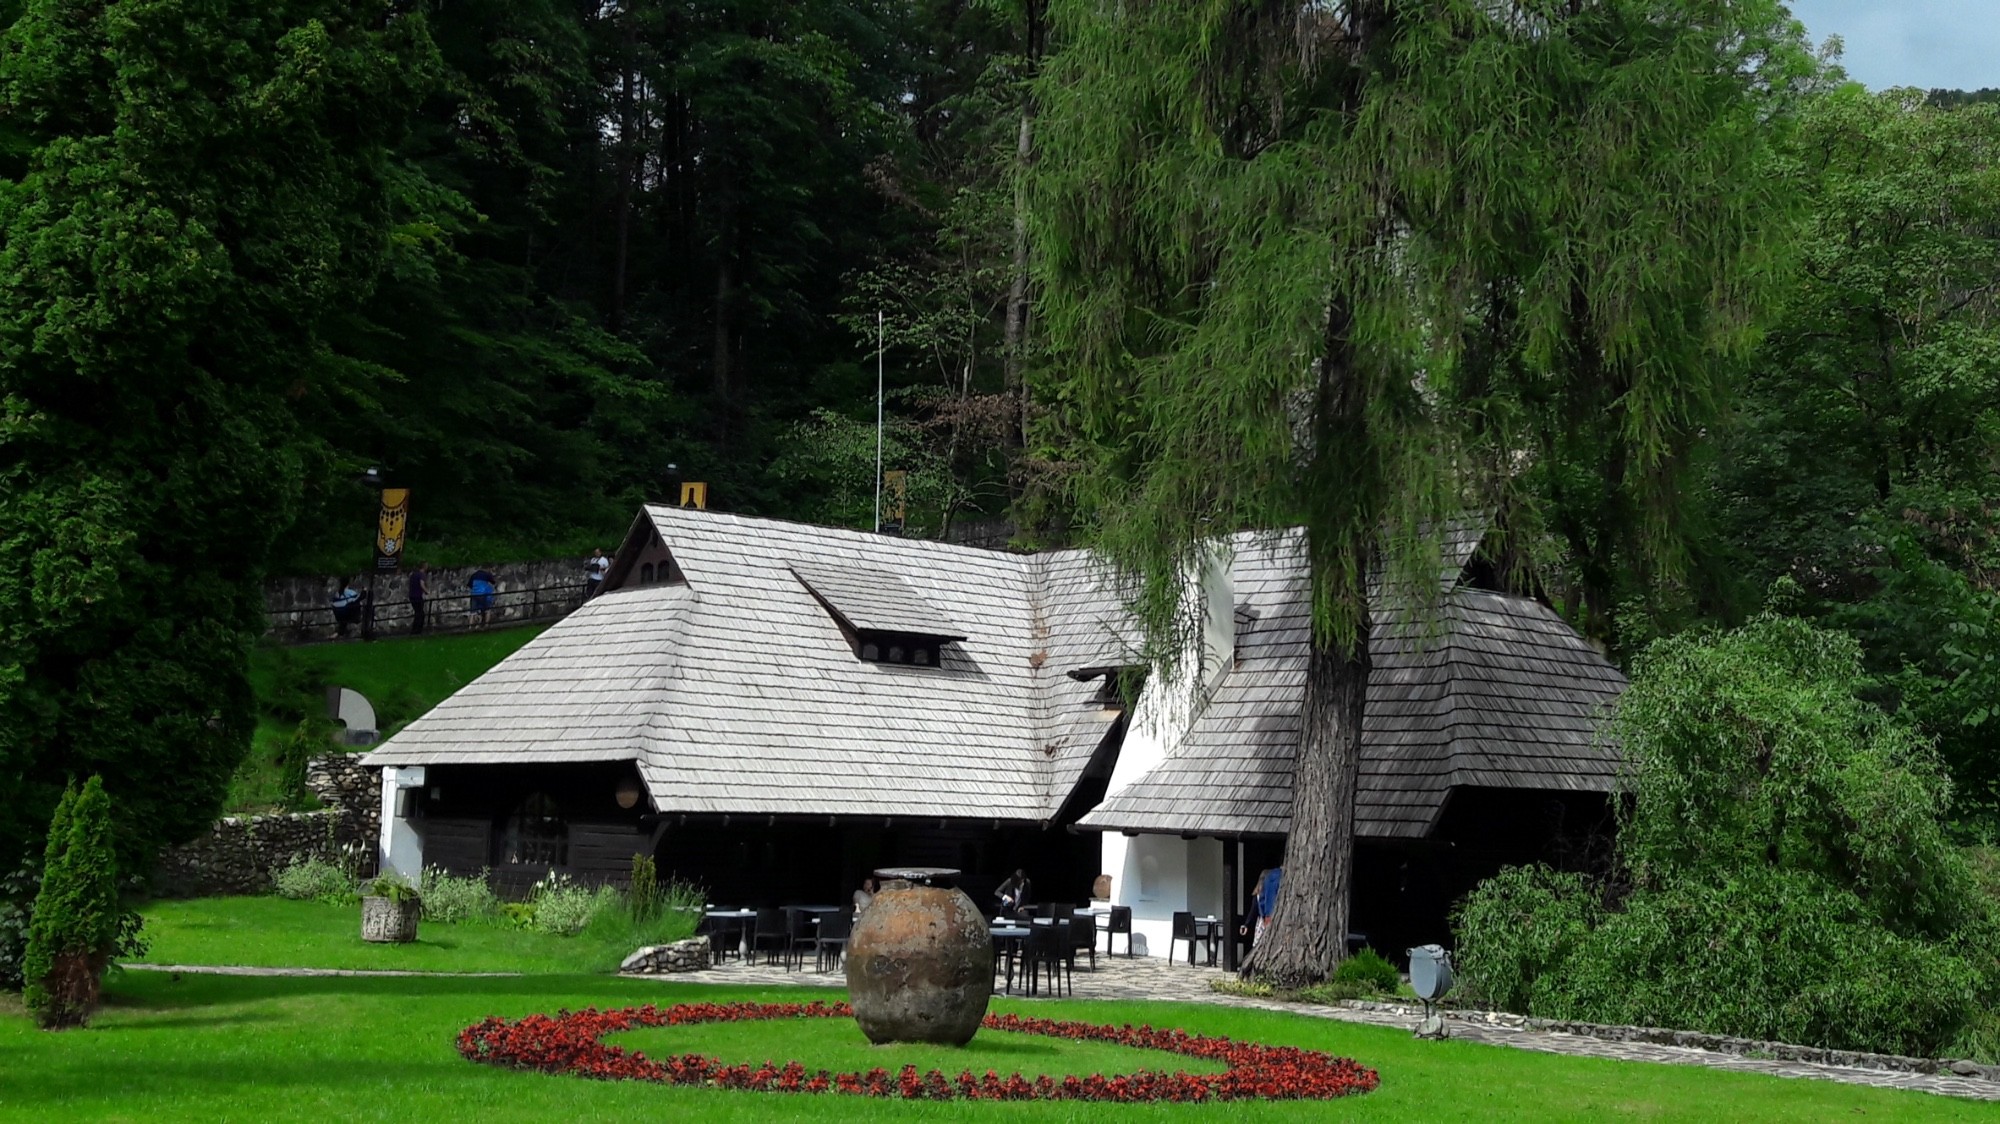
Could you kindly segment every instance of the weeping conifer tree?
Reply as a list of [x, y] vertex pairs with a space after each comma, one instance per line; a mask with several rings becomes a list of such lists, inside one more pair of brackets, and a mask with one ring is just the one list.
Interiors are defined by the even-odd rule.
[[[1229, 530], [1302, 528], [1313, 616], [1283, 880], [1272, 929], [1252, 955], [1251, 969], [1289, 986], [1324, 978], [1340, 959], [1348, 926], [1356, 792], [1376, 587], [1396, 590], [1392, 611], [1421, 619], [1435, 602], [1438, 552], [1430, 532], [1470, 502], [1515, 489], [1470, 478], [1488, 464], [1510, 479], [1558, 446], [1534, 439], [1561, 403], [1602, 402], [1628, 471], [1601, 484], [1664, 516], [1687, 439], [1718, 406], [1721, 360], [1747, 340], [1783, 223], [1766, 174], [1766, 147], [1791, 87], [1811, 69], [1796, 27], [1771, 0], [1356, 0], [1322, 4], [1255, 0], [1062, 0], [1051, 7], [1057, 51], [1035, 89], [1045, 120], [1029, 185], [1046, 339], [1063, 380], [1052, 392], [1095, 470], [1078, 474], [1096, 545], [1124, 574], [1167, 674], [1200, 622], [1187, 579]], [[1468, 329], [1497, 318], [1506, 328], [1473, 350]], [[1670, 520], [1653, 518], [1647, 536], [1669, 557]]]

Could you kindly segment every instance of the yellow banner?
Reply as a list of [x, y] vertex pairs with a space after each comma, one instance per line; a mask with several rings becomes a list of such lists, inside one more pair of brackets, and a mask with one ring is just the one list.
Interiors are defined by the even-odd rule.
[[404, 554], [409, 513], [410, 491], [406, 488], [386, 488], [381, 491], [381, 500], [375, 544], [375, 563], [377, 571], [388, 572], [397, 570]]

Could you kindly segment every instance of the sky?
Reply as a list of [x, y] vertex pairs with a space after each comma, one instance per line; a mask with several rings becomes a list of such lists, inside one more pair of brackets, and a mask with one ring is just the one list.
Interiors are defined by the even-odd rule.
[[1897, 86], [1965, 89], [2000, 88], [2000, 0], [1789, 0], [1794, 16], [1805, 24], [1815, 45], [1831, 35], [1841, 35], [1845, 48], [1843, 65], [1850, 77], [1876, 90]]

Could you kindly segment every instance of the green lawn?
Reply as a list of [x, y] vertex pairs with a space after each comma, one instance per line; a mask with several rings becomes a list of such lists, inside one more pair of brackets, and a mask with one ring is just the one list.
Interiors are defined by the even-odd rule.
[[629, 943], [595, 940], [589, 931], [573, 937], [557, 937], [482, 921], [451, 925], [421, 922], [418, 941], [408, 944], [370, 944], [359, 939], [359, 905], [338, 906], [268, 897], [228, 897], [154, 902], [145, 909], [145, 932], [152, 945], [144, 962], [158, 964], [226, 964], [250, 966], [463, 972], [611, 973], [634, 948]]
[[[1381, 1070], [1383, 1086], [1373, 1094], [1330, 1103], [1157, 1106], [938, 1104], [679, 1089], [500, 1071], [461, 1060], [451, 1045], [457, 1031], [482, 1017], [648, 1002], [754, 999], [774, 1001], [828, 998], [826, 990], [729, 988], [581, 976], [497, 978], [230, 978], [132, 972], [111, 981], [108, 1004], [89, 1030], [52, 1034], [36, 1031], [12, 1009], [0, 1009], [0, 1120], [114, 1119], [139, 1121], [312, 1119], [475, 1120], [685, 1119], [722, 1120], [1028, 1119], [1077, 1121], [1187, 1119], [1242, 1121], [1645, 1120], [1729, 1121], [1864, 1119], [1907, 1121], [1994, 1120], [1994, 1107], [1922, 1095], [1676, 1067], [1566, 1058], [1457, 1042], [1417, 1042], [1404, 1032], [1291, 1015], [1190, 1005], [1091, 1002], [997, 1003], [995, 1007], [1092, 1021], [1146, 1023], [1347, 1054]], [[916, 1053], [857, 1045], [849, 1028], [833, 1020], [646, 1031], [649, 1051], [711, 1048], [734, 1061], [788, 1060], [830, 1065], [861, 1056], [892, 1071]], [[1018, 1057], [1024, 1070], [1086, 1069], [1106, 1056], [1034, 1054], [1052, 1040], [994, 1035], [976, 1058]]]
[[498, 630], [300, 646], [287, 648], [261, 647], [252, 654], [251, 681], [260, 699], [268, 699], [277, 687], [282, 661], [308, 661], [322, 665], [331, 684], [353, 688], [369, 698], [378, 708], [397, 701], [412, 713], [394, 715], [404, 721], [421, 714], [537, 636], [547, 626], [533, 625]]

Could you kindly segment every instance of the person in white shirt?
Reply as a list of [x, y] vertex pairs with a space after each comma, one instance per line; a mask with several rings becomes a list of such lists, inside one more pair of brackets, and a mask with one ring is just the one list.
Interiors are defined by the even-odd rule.
[[586, 599], [595, 596], [601, 589], [604, 578], [611, 564], [611, 559], [600, 549], [594, 549], [591, 557], [586, 563], [587, 588]]

